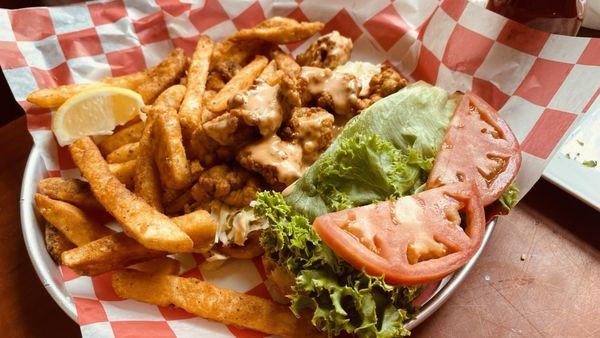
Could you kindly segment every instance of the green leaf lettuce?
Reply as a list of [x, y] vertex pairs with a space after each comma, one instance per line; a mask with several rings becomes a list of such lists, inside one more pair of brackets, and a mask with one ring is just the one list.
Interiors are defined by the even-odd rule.
[[[413, 194], [422, 189], [457, 103], [457, 97], [449, 96], [444, 90], [419, 82], [375, 103], [350, 121], [334, 142], [294, 185], [288, 188], [284, 195], [270, 192], [258, 193], [254, 209], [257, 214], [267, 218], [271, 226], [263, 231], [261, 242], [269, 258], [296, 276], [290, 297], [292, 310], [296, 315], [310, 313], [314, 325], [331, 336], [346, 332], [361, 337], [386, 338], [404, 336], [411, 333], [402, 325], [417, 313], [411, 302], [420, 294], [422, 287], [390, 286], [381, 277], [371, 276], [357, 270], [339, 258], [321, 240], [310, 225], [315, 217], [331, 212]], [[511, 207], [517, 199], [514, 191], [503, 196], [503, 203]]]

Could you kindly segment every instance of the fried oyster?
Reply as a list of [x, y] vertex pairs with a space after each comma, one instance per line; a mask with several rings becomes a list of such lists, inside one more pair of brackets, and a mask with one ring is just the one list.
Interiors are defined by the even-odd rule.
[[226, 165], [217, 165], [203, 172], [196, 183], [191, 190], [192, 197], [200, 204], [205, 204], [217, 199], [230, 206], [239, 208], [248, 206], [251, 201], [254, 200], [258, 191], [262, 190], [262, 186], [259, 180], [246, 170], [236, 167], [230, 167]]
[[334, 137], [334, 116], [322, 108], [314, 107], [300, 107], [293, 110], [290, 118], [286, 125], [282, 130], [282, 135], [293, 142], [302, 145], [303, 153], [303, 159], [305, 163], [310, 164], [314, 162], [319, 156], [331, 143]]
[[317, 106], [325, 109], [337, 115], [353, 115], [365, 107], [359, 96], [361, 89], [361, 85], [354, 75], [335, 72], [325, 68], [311, 67], [303, 67], [297, 76], [289, 76], [281, 81], [280, 95], [285, 104], [288, 109], [305, 106]]
[[369, 100], [371, 104], [404, 88], [409, 82], [391, 67], [387, 65], [382, 65], [380, 72], [372, 77], [369, 83]]
[[303, 173], [306, 167], [303, 161], [303, 154], [302, 147], [297, 144], [283, 140], [275, 134], [269, 137], [264, 138], [241, 149], [236, 158], [241, 165], [248, 170], [256, 172], [262, 175], [268, 183], [277, 191], [281, 191], [300, 177]]
[[325, 35], [324, 35], [311, 44], [311, 45], [304, 53], [300, 54], [296, 57], [297, 62], [302, 66], [309, 66], [333, 69], [345, 63], [349, 60], [353, 46], [352, 40], [341, 35], [340, 35], [338, 31], [333, 31]]

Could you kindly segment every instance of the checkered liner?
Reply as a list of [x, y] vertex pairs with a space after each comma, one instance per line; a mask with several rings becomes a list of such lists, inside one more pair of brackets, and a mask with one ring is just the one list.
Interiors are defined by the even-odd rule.
[[[206, 34], [218, 40], [240, 29], [250, 27], [270, 16], [285, 16], [301, 20], [316, 20], [326, 23], [322, 34], [337, 30], [354, 41], [353, 59], [391, 64], [407, 77], [430, 82], [449, 90], [472, 90], [498, 109], [509, 123], [523, 146], [523, 165], [517, 183], [525, 194], [540, 176], [548, 158], [576, 118], [587, 110], [600, 91], [600, 39], [564, 37], [533, 30], [462, 0], [415, 0], [354, 2], [351, 9], [344, 1], [278, 1], [206, 0], [200, 3], [172, 0], [125, 0], [87, 3], [63, 7], [0, 10], [0, 64], [16, 99], [26, 112], [28, 126], [37, 147], [42, 149], [49, 176], [77, 176], [78, 172], [65, 148], [58, 146], [50, 130], [51, 111], [33, 106], [24, 100], [35, 89], [64, 84], [94, 81], [107, 76], [118, 76], [153, 66], [174, 47], [181, 47], [190, 55], [199, 34]], [[110, 274], [93, 277], [82, 277], [62, 266], [63, 278], [76, 306], [83, 336], [106, 337], [145, 336], [265, 337], [264, 334], [211, 322], [177, 309], [158, 307], [118, 298], [110, 284]], [[263, 282], [265, 275], [260, 261], [232, 261], [216, 272], [204, 271], [195, 267], [203, 257], [189, 255], [182, 258], [185, 274], [245, 293], [269, 297]], [[286, 47], [293, 52], [305, 49], [316, 37]]]

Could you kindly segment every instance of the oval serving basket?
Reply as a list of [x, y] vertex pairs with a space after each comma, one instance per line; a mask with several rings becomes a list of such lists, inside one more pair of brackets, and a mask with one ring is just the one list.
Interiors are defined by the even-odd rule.
[[[24, 173], [22, 185], [20, 203], [21, 223], [23, 235], [27, 250], [38, 277], [53, 299], [70, 318], [77, 322], [76, 308], [65, 287], [59, 268], [46, 251], [42, 226], [37, 217], [34, 207], [33, 197], [37, 189], [37, 183], [44, 175], [46, 171], [40, 151], [35, 146], [30, 153]], [[496, 223], [495, 217], [487, 225], [482, 245], [468, 263], [453, 274], [443, 279], [429, 297], [424, 302], [420, 313], [413, 319], [405, 325], [408, 330], [414, 329], [443, 305], [466, 277], [480, 256], [490, 238]]]

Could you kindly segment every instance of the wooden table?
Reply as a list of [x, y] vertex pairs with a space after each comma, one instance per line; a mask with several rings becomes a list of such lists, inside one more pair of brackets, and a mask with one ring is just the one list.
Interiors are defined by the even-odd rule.
[[[499, 221], [488, 247], [469, 276], [452, 297], [438, 312], [412, 333], [416, 337], [576, 336], [583, 337], [600, 336], [600, 254], [600, 214], [542, 179], [513, 212]], [[0, 230], [0, 326], [4, 337], [73, 337], [79, 335], [78, 326], [63, 313], [46, 292], [34, 272], [24, 245], [20, 225], [18, 204], [22, 174], [32, 141], [26, 129], [24, 117], [0, 128]]]

